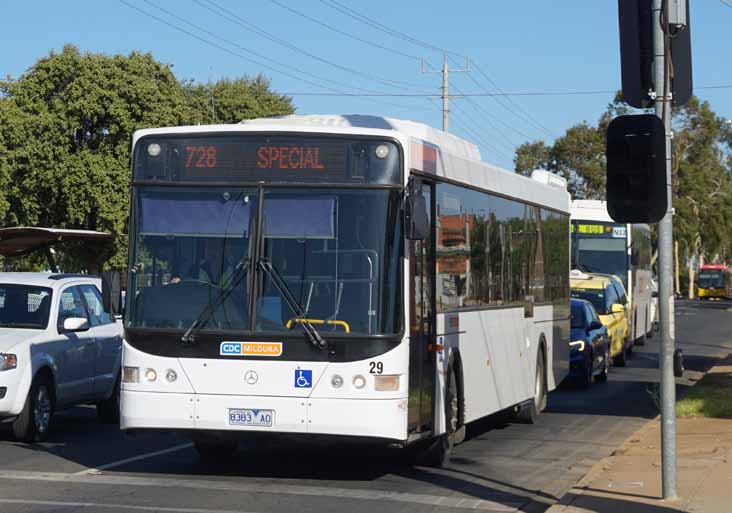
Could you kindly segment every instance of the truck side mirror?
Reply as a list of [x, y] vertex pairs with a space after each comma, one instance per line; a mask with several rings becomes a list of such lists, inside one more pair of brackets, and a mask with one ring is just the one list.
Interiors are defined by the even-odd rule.
[[408, 240], [423, 240], [427, 235], [429, 227], [428, 216], [427, 203], [425, 198], [421, 191], [421, 183], [418, 187], [418, 182], [412, 179], [409, 183], [408, 188], [408, 194], [405, 209], [405, 224], [406, 236]]
[[102, 274], [102, 295], [104, 311], [112, 316], [116, 316], [120, 312], [121, 294], [120, 273], [117, 271], [104, 271]]

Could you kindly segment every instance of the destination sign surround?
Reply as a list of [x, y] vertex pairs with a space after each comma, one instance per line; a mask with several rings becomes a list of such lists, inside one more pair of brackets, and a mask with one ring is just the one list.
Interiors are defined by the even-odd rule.
[[578, 235], [594, 237], [623, 238], [627, 237], [627, 228], [625, 225], [621, 225], [608, 223], [596, 223], [574, 222], [571, 225], [571, 232]]
[[137, 142], [133, 158], [133, 176], [135, 181], [199, 182], [342, 183], [361, 184], [400, 184], [402, 179], [402, 158], [397, 145], [389, 140], [364, 137], [341, 137], [321, 135], [271, 135], [251, 133], [225, 133], [221, 134], [191, 135], [187, 134], [144, 137]]

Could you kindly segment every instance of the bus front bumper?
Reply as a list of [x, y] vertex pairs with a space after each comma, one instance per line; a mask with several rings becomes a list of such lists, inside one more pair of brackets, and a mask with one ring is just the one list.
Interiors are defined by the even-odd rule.
[[[126, 431], [145, 430], [203, 430], [241, 432], [243, 436], [251, 432], [268, 433], [298, 433], [353, 436], [401, 440], [407, 440], [407, 399], [360, 399], [306, 398], [258, 396], [210, 395], [132, 391], [122, 389], [121, 394], [121, 429]], [[273, 425], [269, 427], [229, 425], [229, 411], [232, 409], [273, 410]]]

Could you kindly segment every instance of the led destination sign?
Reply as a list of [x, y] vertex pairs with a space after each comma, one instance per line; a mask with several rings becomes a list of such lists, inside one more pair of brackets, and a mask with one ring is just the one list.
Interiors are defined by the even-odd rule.
[[157, 138], [146, 138], [139, 141], [135, 150], [134, 175], [136, 180], [193, 181], [233, 181], [400, 183], [400, 156], [397, 146], [391, 142], [368, 139], [359, 140], [323, 137], [269, 136], [243, 134], [239, 135], [227, 134], [195, 137], [168, 136]]

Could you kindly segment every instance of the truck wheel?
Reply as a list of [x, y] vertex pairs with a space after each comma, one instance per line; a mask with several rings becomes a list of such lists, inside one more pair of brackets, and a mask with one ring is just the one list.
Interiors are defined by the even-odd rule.
[[43, 441], [47, 438], [50, 427], [53, 410], [53, 402], [49, 380], [43, 377], [37, 377], [32, 384], [23, 409], [12, 425], [12, 430], [14, 438], [19, 441], [27, 443], [31, 443]]
[[118, 376], [111, 395], [108, 399], [104, 400], [97, 404], [97, 412], [99, 420], [103, 423], [108, 424], [118, 424], [120, 419], [120, 376]]
[[543, 355], [540, 350], [537, 359], [535, 382], [535, 393], [533, 399], [520, 406], [516, 414], [516, 418], [519, 422], [529, 424], [536, 424], [539, 413], [546, 407], [547, 397], [545, 382], [545, 364]]

